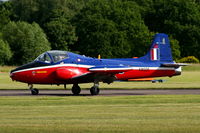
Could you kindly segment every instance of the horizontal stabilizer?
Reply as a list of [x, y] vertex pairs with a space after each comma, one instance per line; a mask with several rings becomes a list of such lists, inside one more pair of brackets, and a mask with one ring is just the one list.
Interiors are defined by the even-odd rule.
[[101, 72], [112, 73], [116, 73], [125, 72], [131, 70], [132, 70], [132, 68], [127, 66], [99, 66], [95, 67], [89, 68], [89, 71], [94, 72]]
[[177, 68], [181, 66], [186, 66], [190, 64], [180, 63], [165, 63], [163, 64], [162, 65], [162, 66], [167, 67], [173, 67]]

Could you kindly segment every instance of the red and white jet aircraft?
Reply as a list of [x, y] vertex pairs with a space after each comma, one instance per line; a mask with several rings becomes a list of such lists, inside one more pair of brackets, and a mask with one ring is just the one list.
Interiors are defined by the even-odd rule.
[[66, 84], [73, 84], [72, 91], [73, 94], [77, 95], [82, 91], [78, 84], [81, 83], [86, 83], [93, 82], [94, 86], [91, 87], [90, 91], [93, 96], [99, 94], [99, 82], [110, 83], [116, 80], [123, 80], [143, 78], [154, 77], [159, 77], [168, 76], [170, 77], [182, 74], [181, 73], [181, 66], [184, 66], [184, 64], [179, 64], [174, 62], [172, 58], [171, 50], [169, 40], [167, 34], [160, 33], [156, 34], [153, 41], [149, 52], [144, 56], [136, 59], [132, 58], [108, 59], [100, 59], [88, 57], [72, 53], [71, 52], [54, 50], [45, 52], [38, 57], [32, 62], [19, 67], [11, 71], [10, 76], [13, 80], [26, 83], [30, 86], [31, 91], [33, 95], [37, 95], [39, 93], [38, 89], [33, 89], [33, 84], [54, 84], [58, 85], [63, 84], [66, 88]]

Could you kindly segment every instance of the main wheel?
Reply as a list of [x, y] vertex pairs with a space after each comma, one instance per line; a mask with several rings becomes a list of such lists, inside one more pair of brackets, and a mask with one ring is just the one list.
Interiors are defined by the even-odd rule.
[[81, 91], [81, 88], [77, 85], [73, 85], [72, 89], [72, 93], [75, 95], [79, 95]]
[[98, 95], [100, 90], [99, 89], [98, 87], [91, 87], [90, 91], [91, 95]]
[[31, 94], [34, 95], [38, 95], [39, 94], [39, 90], [37, 89], [31, 89]]

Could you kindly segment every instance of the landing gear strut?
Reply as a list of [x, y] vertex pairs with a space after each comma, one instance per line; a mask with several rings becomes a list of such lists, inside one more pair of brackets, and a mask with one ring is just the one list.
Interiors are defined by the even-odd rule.
[[79, 84], [74, 84], [72, 88], [72, 93], [75, 95], [79, 95], [81, 91], [81, 88], [77, 85]]
[[93, 84], [95, 85], [92, 87], [91, 87], [90, 91], [91, 95], [98, 95], [100, 91], [99, 88], [99, 83], [98, 82]]
[[66, 84], [64, 84], [64, 89], [66, 89]]
[[28, 85], [30, 90], [31, 90], [31, 94], [34, 95], [38, 95], [39, 94], [39, 90], [35, 88], [33, 88], [33, 84], [30, 84]]

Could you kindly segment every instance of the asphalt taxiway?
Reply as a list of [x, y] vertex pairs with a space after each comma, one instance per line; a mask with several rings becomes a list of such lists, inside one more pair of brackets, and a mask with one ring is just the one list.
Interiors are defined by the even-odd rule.
[[[119, 89], [115, 90], [100, 90], [100, 94], [97, 96], [120, 96], [137, 95], [189, 95], [200, 95], [200, 89], [186, 89], [168, 90], [165, 89], [161, 90], [157, 89], [147, 90], [120, 90], [122, 89], [118, 90]], [[74, 96], [71, 91], [72, 90], [46, 90], [42, 89], [38, 91], [40, 91], [38, 96]], [[34, 96], [32, 95], [31, 95], [30, 90], [26, 89], [28, 90], [0, 90], [0, 96]], [[91, 96], [89, 90], [82, 90], [79, 96]]]

